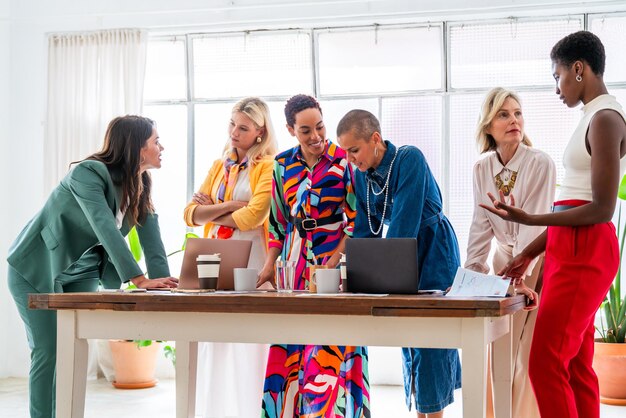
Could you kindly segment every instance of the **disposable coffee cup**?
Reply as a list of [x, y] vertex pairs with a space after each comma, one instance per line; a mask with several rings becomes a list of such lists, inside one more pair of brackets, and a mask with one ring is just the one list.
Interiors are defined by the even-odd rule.
[[295, 270], [296, 265], [295, 261], [285, 260], [276, 260], [275, 266], [276, 270], [276, 288], [278, 292], [291, 292], [294, 290]]
[[198, 274], [198, 280], [199, 288], [204, 289], [217, 289], [217, 285], [221, 259], [220, 254], [208, 254], [206, 255], [198, 255], [196, 259]]
[[256, 285], [258, 278], [258, 270], [253, 268], [234, 268], [234, 287], [235, 291], [252, 291], [256, 290]]
[[318, 269], [315, 273], [316, 279], [315, 277], [316, 283], [317, 293], [336, 293], [339, 291], [340, 277], [340, 269]]

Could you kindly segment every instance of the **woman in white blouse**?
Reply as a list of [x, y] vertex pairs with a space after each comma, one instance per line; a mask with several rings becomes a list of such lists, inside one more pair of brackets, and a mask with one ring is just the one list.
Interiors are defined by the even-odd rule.
[[[480, 152], [487, 155], [475, 164], [473, 172], [474, 212], [469, 238], [465, 268], [484, 273], [490, 272], [487, 260], [490, 253], [492, 240], [497, 239], [493, 259], [493, 272], [497, 272], [541, 233], [546, 227], [529, 226], [503, 220], [497, 216], [479, 207], [480, 203], [491, 205], [487, 193], [503, 198], [508, 204], [513, 190], [516, 206], [529, 213], [548, 213], [555, 195], [556, 175], [554, 163], [546, 153], [531, 147], [531, 143], [524, 131], [524, 121], [519, 98], [516, 93], [502, 88], [494, 88], [487, 95], [482, 106], [476, 137]], [[514, 315], [513, 326], [513, 353], [515, 361], [513, 380], [513, 417], [540, 418], [536, 402], [528, 376], [528, 359], [537, 310], [527, 311], [523, 310]], [[532, 262], [526, 271], [525, 284], [539, 293], [541, 288], [541, 268], [544, 260], [542, 254]], [[488, 414], [492, 415], [491, 392], [488, 390]]]

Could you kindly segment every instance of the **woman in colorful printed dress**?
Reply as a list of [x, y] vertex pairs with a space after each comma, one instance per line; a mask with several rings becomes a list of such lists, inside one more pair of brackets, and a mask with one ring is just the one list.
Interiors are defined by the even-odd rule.
[[[357, 215], [354, 231], [354, 237], [383, 238], [383, 224], [388, 226], [386, 238], [416, 238], [418, 242], [420, 288], [444, 290], [451, 285], [460, 261], [457, 239], [451, 225], [442, 212], [442, 201], [439, 188], [425, 158], [419, 149], [413, 146], [395, 147], [391, 142], [383, 140], [378, 119], [368, 111], [356, 109], [349, 112], [342, 118], [337, 127], [338, 141], [347, 154], [349, 160], [358, 170], [355, 175], [355, 186], [357, 201]], [[405, 398], [409, 411], [414, 397], [418, 418], [443, 418], [443, 409], [454, 401], [454, 390], [461, 386], [461, 369], [457, 349], [402, 348]]]
[[[288, 100], [285, 109], [288, 132], [297, 138], [299, 145], [278, 155], [274, 165], [270, 219], [270, 235], [268, 256], [259, 279], [259, 284], [274, 279], [274, 261], [279, 257], [297, 262], [294, 289], [304, 290], [309, 287], [309, 266], [325, 264], [331, 269], [337, 266], [347, 237], [351, 236], [355, 217], [355, 198], [352, 183], [352, 171], [343, 151], [326, 139], [326, 132], [319, 103], [312, 96], [298, 95]], [[370, 417], [366, 347], [293, 345], [276, 344], [270, 347], [264, 390], [262, 418]]]
[[[267, 254], [267, 222], [270, 204], [273, 158], [277, 150], [277, 144], [267, 105], [260, 98], [251, 97], [240, 100], [233, 108], [230, 121], [229, 138], [225, 146], [223, 157], [215, 161], [204, 182], [185, 210], [185, 220], [188, 226], [204, 225], [204, 236], [209, 238], [249, 240], [253, 241], [248, 267], [261, 269]], [[241, 418], [257, 416], [262, 392], [262, 384], [267, 356], [267, 346], [258, 344], [200, 343], [199, 350], [198, 410], [206, 417], [237, 416]]]

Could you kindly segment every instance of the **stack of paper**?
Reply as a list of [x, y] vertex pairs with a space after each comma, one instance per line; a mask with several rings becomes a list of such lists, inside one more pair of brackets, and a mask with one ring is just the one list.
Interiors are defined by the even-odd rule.
[[510, 279], [499, 276], [484, 274], [465, 269], [459, 267], [455, 276], [454, 282], [450, 290], [447, 294], [449, 296], [470, 296], [493, 297], [505, 297], [510, 286]]

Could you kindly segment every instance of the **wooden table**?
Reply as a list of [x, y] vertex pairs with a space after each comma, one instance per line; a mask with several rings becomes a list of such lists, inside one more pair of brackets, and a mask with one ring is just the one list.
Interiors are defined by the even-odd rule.
[[86, 339], [155, 339], [176, 341], [176, 418], [194, 418], [197, 347], [197, 341], [259, 343], [275, 343], [450, 348], [462, 348], [463, 377], [462, 381], [463, 415], [467, 418], [485, 417], [486, 346], [493, 341], [496, 409], [498, 418], [511, 418], [512, 351], [510, 334], [511, 314], [524, 307], [524, 296], [505, 298], [453, 298], [441, 296], [365, 296], [359, 295], [321, 296], [298, 293], [192, 294], [155, 292], [145, 293], [102, 292], [98, 293], [31, 294], [29, 300], [30, 308], [58, 310], [57, 373], [57, 417], [82, 418], [84, 414], [88, 348]]

